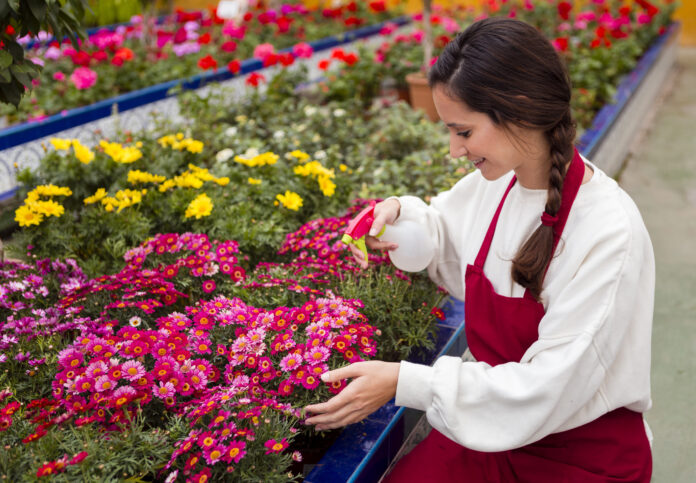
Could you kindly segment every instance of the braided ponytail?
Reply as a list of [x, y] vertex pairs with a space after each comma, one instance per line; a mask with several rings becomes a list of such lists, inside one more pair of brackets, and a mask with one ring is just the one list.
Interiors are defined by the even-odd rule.
[[[536, 300], [540, 299], [543, 280], [548, 265], [553, 255], [554, 239], [554, 230], [552, 225], [541, 224], [523, 245], [513, 260], [512, 271], [513, 280], [529, 290]], [[549, 171], [549, 183], [547, 200], [544, 213], [551, 217], [555, 217], [560, 210], [562, 189], [567, 167], [573, 156], [573, 141], [575, 137], [575, 125], [568, 112], [557, 125], [545, 134], [550, 145], [551, 165]]]
[[[566, 66], [547, 39], [533, 27], [519, 20], [500, 17], [492, 17], [475, 22], [446, 46], [429, 73], [430, 86], [443, 85], [454, 99], [462, 100], [471, 110], [487, 114], [493, 123], [505, 128], [515, 125], [519, 127], [537, 129], [544, 132], [550, 149], [549, 187], [544, 217], [553, 219], [560, 210], [562, 189], [568, 163], [572, 159], [575, 125], [570, 112], [571, 85]], [[512, 278], [539, 300], [546, 268], [553, 255], [554, 237], [552, 223], [543, 223], [523, 245], [512, 261]]]

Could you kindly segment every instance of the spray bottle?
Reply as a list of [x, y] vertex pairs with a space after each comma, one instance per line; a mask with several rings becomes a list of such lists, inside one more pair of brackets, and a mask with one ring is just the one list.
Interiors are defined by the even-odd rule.
[[[377, 236], [381, 241], [395, 242], [399, 247], [387, 252], [393, 264], [400, 270], [411, 272], [417, 272], [426, 268], [432, 260], [435, 251], [433, 243], [424, 227], [414, 221], [406, 220], [398, 220], [392, 225], [386, 223]], [[351, 221], [346, 229], [342, 238], [343, 243], [356, 245], [363, 253], [365, 260], [368, 259], [365, 237], [369, 231], [374, 221], [374, 210], [375, 202], [371, 202], [369, 206], [364, 209]]]

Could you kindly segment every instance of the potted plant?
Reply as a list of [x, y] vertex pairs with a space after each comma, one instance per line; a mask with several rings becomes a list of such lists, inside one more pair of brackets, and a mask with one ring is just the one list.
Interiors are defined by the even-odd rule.
[[427, 75], [431, 64], [433, 49], [433, 39], [431, 21], [432, 4], [431, 0], [424, 0], [422, 13], [424, 28], [424, 35], [422, 43], [424, 53], [423, 58], [423, 63], [419, 71], [408, 74], [406, 78], [409, 88], [410, 101], [413, 107], [424, 111], [432, 121], [437, 121], [439, 117], [435, 108], [430, 87], [428, 84]]

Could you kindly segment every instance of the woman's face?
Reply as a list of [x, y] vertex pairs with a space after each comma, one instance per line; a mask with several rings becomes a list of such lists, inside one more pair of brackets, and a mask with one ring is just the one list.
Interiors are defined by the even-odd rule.
[[509, 132], [493, 122], [487, 114], [471, 110], [464, 102], [450, 97], [443, 85], [437, 85], [433, 90], [433, 99], [440, 118], [448, 127], [450, 135], [450, 155], [454, 158], [466, 156], [487, 180], [495, 180], [514, 169], [521, 184], [530, 188], [544, 188], [548, 182], [548, 166], [544, 171], [542, 164], [550, 160], [542, 155], [545, 143], [543, 135], [540, 131], [522, 128], [512, 125]]

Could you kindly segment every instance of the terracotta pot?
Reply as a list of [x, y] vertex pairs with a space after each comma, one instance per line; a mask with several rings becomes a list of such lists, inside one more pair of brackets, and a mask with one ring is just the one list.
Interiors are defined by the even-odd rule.
[[428, 84], [426, 76], [418, 71], [407, 75], [406, 80], [409, 86], [410, 102], [412, 107], [424, 111], [433, 122], [440, 120], [433, 101], [431, 89]]

